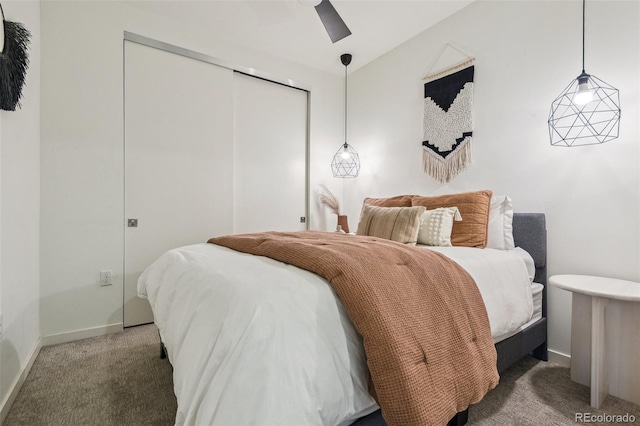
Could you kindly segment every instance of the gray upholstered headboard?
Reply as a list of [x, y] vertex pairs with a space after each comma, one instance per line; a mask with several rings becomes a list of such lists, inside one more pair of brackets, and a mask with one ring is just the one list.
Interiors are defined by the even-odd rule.
[[513, 231], [515, 246], [520, 247], [526, 251], [533, 257], [536, 268], [535, 277], [534, 281], [542, 284], [547, 285], [547, 269], [546, 265], [547, 251], [546, 226], [545, 214], [541, 213], [514, 213], [513, 222]]

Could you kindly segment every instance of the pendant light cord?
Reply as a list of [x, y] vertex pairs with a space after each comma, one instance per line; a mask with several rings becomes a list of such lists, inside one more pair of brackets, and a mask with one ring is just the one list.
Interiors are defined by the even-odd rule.
[[582, 19], [583, 23], [582, 34], [582, 72], [585, 73], [585, 12], [586, 0], [583, 0], [583, 15]]
[[347, 145], [347, 65], [345, 65], [345, 88], [344, 103], [345, 107], [344, 114], [345, 117], [344, 122], [344, 137], [345, 145]]

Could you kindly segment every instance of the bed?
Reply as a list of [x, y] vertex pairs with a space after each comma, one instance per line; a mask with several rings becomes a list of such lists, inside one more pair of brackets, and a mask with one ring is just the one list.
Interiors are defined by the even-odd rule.
[[[176, 424], [199, 424], [208, 423], [231, 424], [324, 424], [347, 425], [385, 424], [375, 400], [369, 393], [369, 374], [361, 337], [354, 327], [344, 307], [325, 279], [310, 272], [272, 260], [209, 244], [200, 244], [171, 250], [144, 272], [139, 281], [139, 293], [150, 301], [163, 343], [163, 349], [174, 366], [174, 383], [178, 404]], [[546, 360], [546, 237], [544, 214], [515, 213], [513, 217], [513, 239], [531, 263], [526, 272], [538, 284], [539, 318], [529, 318], [507, 334], [499, 332], [495, 339], [497, 371], [502, 371], [527, 354]], [[188, 284], [200, 280], [225, 280], [220, 270], [230, 266], [234, 277], [233, 290], [223, 286], [214, 292]], [[244, 313], [244, 303], [238, 306], [236, 288], [245, 288], [243, 299], [252, 299], [255, 303]], [[458, 425], [466, 423], [466, 410], [462, 410], [448, 423]], [[253, 285], [258, 276], [262, 281], [276, 282], [275, 287]], [[205, 266], [213, 256], [219, 264]], [[306, 404], [311, 409], [298, 410]], [[282, 308], [282, 299], [288, 307]]]

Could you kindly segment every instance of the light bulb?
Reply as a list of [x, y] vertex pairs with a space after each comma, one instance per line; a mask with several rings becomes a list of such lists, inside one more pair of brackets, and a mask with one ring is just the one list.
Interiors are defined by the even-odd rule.
[[578, 82], [578, 90], [574, 95], [572, 100], [574, 104], [579, 105], [585, 105], [592, 101], [594, 95], [593, 90], [589, 89], [588, 82], [590, 76], [583, 71], [582, 74], [577, 78]]
[[351, 156], [351, 154], [345, 149], [341, 154], [342, 159], [348, 160]]
[[573, 98], [573, 102], [577, 105], [585, 105], [592, 101], [594, 96], [593, 91], [589, 89], [587, 83], [579, 84], [578, 89]]

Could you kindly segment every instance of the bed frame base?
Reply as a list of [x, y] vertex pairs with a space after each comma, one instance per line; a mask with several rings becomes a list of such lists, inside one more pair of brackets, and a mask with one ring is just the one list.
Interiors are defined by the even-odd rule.
[[548, 361], [547, 344], [546, 339], [547, 321], [545, 316], [526, 329], [516, 335], [495, 344], [498, 356], [497, 367], [499, 373], [501, 373], [516, 362], [529, 354], [533, 355], [536, 358], [544, 361]]
[[447, 424], [447, 426], [463, 426], [467, 424], [468, 418], [468, 409], [465, 410], [456, 414]]
[[[386, 422], [382, 416], [380, 408], [374, 412], [364, 417], [359, 419], [350, 425], [352, 426], [387, 426]], [[468, 419], [468, 409], [463, 411], [456, 414], [447, 424], [447, 426], [463, 426], [467, 423]]]
[[163, 359], [167, 358], [167, 353], [165, 345], [161, 343], [160, 352], [160, 358]]
[[162, 338], [160, 334], [159, 329], [158, 332], [160, 339], [160, 358], [163, 359], [167, 358], [167, 352], [166, 347], [162, 341]]

